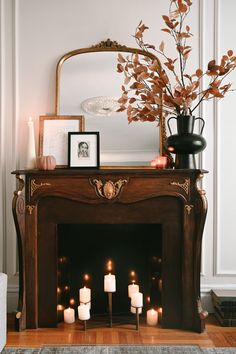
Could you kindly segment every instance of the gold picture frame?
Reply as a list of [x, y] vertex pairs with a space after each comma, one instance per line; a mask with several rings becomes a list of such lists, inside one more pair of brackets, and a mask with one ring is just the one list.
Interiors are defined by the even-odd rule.
[[84, 116], [80, 115], [79, 116], [67, 115], [55, 115], [49, 116], [39, 116], [39, 147], [38, 152], [39, 156], [53, 155], [55, 158], [57, 163], [56, 168], [63, 168], [68, 166], [68, 132], [83, 132], [85, 127], [84, 126]]

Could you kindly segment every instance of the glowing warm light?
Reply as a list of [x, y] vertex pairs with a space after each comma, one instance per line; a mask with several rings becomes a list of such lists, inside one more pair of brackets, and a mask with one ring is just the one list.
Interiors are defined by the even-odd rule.
[[156, 168], [156, 160], [152, 160], [150, 163], [151, 166]]
[[132, 295], [137, 292], [139, 292], [139, 285], [133, 283], [129, 285], [128, 286], [128, 297], [132, 298]]
[[131, 271], [130, 273], [131, 277], [135, 277], [136, 275], [135, 271]]
[[112, 262], [110, 259], [107, 263], [107, 270], [110, 272], [112, 269]]
[[163, 321], [162, 320], [162, 313], [163, 315], [162, 307], [161, 307], [159, 308], [158, 309], [158, 314], [159, 322]]
[[69, 290], [69, 286], [65, 286], [64, 288], [66, 292], [67, 291]]
[[69, 302], [71, 304], [69, 305], [74, 305], [75, 303], [75, 299], [71, 298]]
[[90, 279], [90, 276], [87, 274], [84, 275], [84, 280], [87, 281]]
[[91, 289], [86, 287], [85, 285], [84, 287], [79, 290], [79, 297], [80, 303], [84, 303], [85, 304], [90, 302], [91, 300]]
[[163, 169], [167, 167], [167, 156], [157, 156], [155, 159], [150, 162], [150, 164], [151, 166], [156, 168], [157, 169]]
[[64, 322], [70, 324], [75, 322], [75, 310], [69, 307], [70, 308], [65, 309], [64, 312]]
[[150, 296], [148, 296], [146, 300], [148, 305], [149, 303], [150, 305]]
[[61, 293], [61, 290], [58, 286], [57, 291], [58, 294]]
[[136, 281], [137, 283], [137, 278], [136, 273], [133, 269], [130, 273], [131, 284], [132, 283], [133, 285]]
[[60, 304], [58, 305], [57, 306], [57, 310], [60, 311], [64, 310], [64, 306]]
[[160, 292], [162, 289], [162, 279], [159, 279], [158, 285], [159, 287]]
[[167, 157], [165, 156], [158, 156], [156, 159], [156, 168], [158, 169], [162, 169], [166, 168], [167, 164]]
[[157, 325], [158, 319], [158, 312], [156, 310], [152, 309], [151, 309], [147, 311], [146, 316], [146, 321], [149, 326], [153, 326]]

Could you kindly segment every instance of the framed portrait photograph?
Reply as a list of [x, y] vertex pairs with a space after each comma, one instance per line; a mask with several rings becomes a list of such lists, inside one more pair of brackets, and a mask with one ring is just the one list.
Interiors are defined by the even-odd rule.
[[68, 167], [75, 168], [83, 167], [92, 168], [98, 168], [100, 164], [100, 153], [99, 136], [99, 132], [78, 132], [80, 133], [72, 132], [68, 132]]
[[39, 116], [39, 156], [53, 155], [55, 158], [57, 163], [56, 167], [61, 168], [68, 166], [68, 132], [84, 132], [84, 116], [73, 116], [57, 115], [55, 116]]

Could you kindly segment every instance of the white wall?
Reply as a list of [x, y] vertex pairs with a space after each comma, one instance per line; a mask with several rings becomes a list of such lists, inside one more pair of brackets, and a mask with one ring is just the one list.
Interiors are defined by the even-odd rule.
[[[145, 41], [158, 45], [163, 38], [168, 45], [168, 36], [159, 30], [162, 26], [161, 14], [167, 14], [168, 0], [128, 0], [113, 1], [109, 0], [92, 1], [64, 0], [0, 0], [1, 12], [0, 22], [1, 28], [0, 67], [1, 71], [0, 90], [1, 109], [0, 114], [1, 173], [0, 178], [1, 197], [0, 204], [0, 270], [6, 271], [9, 276], [9, 309], [15, 309], [17, 290], [16, 242], [11, 210], [11, 202], [15, 184], [11, 171], [24, 165], [25, 137], [28, 117], [32, 116], [36, 119], [41, 115], [54, 112], [55, 88], [55, 67], [58, 60], [65, 52], [82, 47], [88, 47], [108, 38], [132, 47], [136, 44], [132, 36], [141, 18], [150, 28]], [[236, 126], [234, 115], [235, 92], [219, 103], [209, 102], [202, 107], [200, 113], [206, 121], [205, 135], [208, 145], [202, 156], [202, 167], [210, 172], [203, 181], [203, 187], [207, 193], [209, 208], [203, 242], [202, 279], [202, 291], [205, 296], [212, 287], [236, 288], [236, 258], [234, 254], [236, 243], [233, 219], [236, 214], [233, 189], [236, 176], [236, 170], [232, 156], [236, 146], [236, 142], [233, 136]], [[230, 0], [194, 0], [194, 5], [188, 20], [194, 35], [192, 61], [190, 66], [193, 70], [202, 65], [206, 66], [208, 61], [228, 49], [236, 50], [236, 44], [234, 37], [236, 26], [233, 16], [236, 9], [236, 4]], [[236, 86], [236, 73], [233, 77]]]

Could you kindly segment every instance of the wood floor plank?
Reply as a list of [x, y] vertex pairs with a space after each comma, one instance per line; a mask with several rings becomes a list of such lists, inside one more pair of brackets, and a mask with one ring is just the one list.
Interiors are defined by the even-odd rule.
[[194, 332], [188, 331], [168, 329], [163, 329], [159, 326], [151, 327], [141, 323], [139, 331], [135, 330], [135, 324], [116, 325], [112, 329], [103, 324], [100, 328], [98, 325], [93, 326], [88, 323], [88, 328], [85, 332], [79, 322], [71, 325], [60, 323], [57, 328], [29, 330], [18, 332], [14, 330], [13, 325], [9, 325], [7, 337], [7, 347], [40, 347], [44, 345], [69, 345], [92, 344], [100, 345], [113, 344], [128, 344], [132, 345], [137, 344], [154, 345], [198, 345], [201, 347], [236, 347], [236, 327], [222, 327], [216, 322], [214, 318], [210, 316], [207, 322], [206, 331], [200, 334]]

